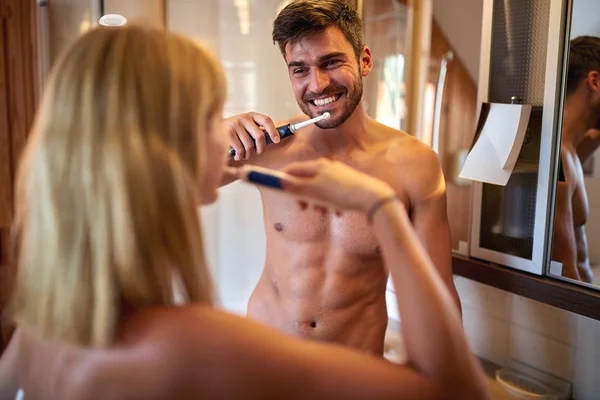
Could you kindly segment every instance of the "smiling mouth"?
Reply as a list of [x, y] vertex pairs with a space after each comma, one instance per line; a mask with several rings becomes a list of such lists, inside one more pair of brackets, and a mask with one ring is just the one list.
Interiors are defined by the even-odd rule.
[[339, 94], [333, 95], [326, 98], [312, 100], [308, 101], [313, 105], [319, 107], [321, 107], [326, 106], [335, 102], [340, 98], [341, 98], [342, 94], [341, 93]]

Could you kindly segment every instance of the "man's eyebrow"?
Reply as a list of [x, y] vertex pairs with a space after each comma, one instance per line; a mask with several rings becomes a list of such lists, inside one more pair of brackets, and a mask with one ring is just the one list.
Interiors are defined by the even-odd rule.
[[305, 62], [299, 61], [292, 61], [288, 63], [288, 68], [294, 67], [298, 67], [305, 66], [306, 64]]
[[[333, 58], [340, 57], [347, 58], [346, 53], [342, 52], [332, 52], [319, 57], [319, 63], [322, 63], [329, 60]], [[288, 68], [305, 66], [307, 64], [303, 61], [290, 61], [288, 64]]]
[[342, 52], [333, 52], [328, 54], [327, 54], [320, 57], [319, 60], [320, 63], [327, 61], [333, 58], [340, 57], [347, 58], [346, 53]]

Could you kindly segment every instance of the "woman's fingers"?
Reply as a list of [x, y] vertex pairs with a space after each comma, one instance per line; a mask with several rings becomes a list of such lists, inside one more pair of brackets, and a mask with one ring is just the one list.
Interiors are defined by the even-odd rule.
[[300, 162], [296, 162], [292, 163], [283, 169], [283, 172], [296, 177], [303, 178], [307, 178], [316, 176], [320, 170], [324, 167], [326, 161], [319, 159], [315, 160]]

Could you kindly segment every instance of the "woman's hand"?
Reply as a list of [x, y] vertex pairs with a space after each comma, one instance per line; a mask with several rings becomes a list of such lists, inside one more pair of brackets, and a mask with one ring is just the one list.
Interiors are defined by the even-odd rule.
[[323, 159], [293, 163], [282, 170], [293, 177], [293, 180], [284, 180], [283, 184], [286, 191], [303, 199], [314, 201], [321, 205], [337, 209], [359, 211], [366, 213], [377, 201], [383, 198], [395, 196], [395, 192], [391, 186], [385, 182], [358, 171], [340, 162]]

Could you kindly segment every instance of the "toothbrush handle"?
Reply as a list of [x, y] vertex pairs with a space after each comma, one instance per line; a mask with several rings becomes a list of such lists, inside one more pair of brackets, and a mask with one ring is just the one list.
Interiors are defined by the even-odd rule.
[[[282, 126], [276, 128], [280, 135], [281, 140], [282, 139], [287, 137], [293, 135], [293, 134], [290, 123], [286, 125]], [[265, 132], [265, 136], [266, 142], [267, 145], [273, 143], [271, 137], [267, 134], [269, 133]], [[230, 148], [229, 152], [229, 156], [230, 158], [234, 158], [236, 154], [236, 153], [235, 149], [231, 148]], [[256, 144], [254, 138], [252, 138], [252, 139], [255, 145]]]
[[284, 189], [281, 182], [281, 178], [279, 176], [266, 173], [258, 171], [249, 171], [246, 179], [247, 181], [258, 185], [269, 187], [276, 189]]

